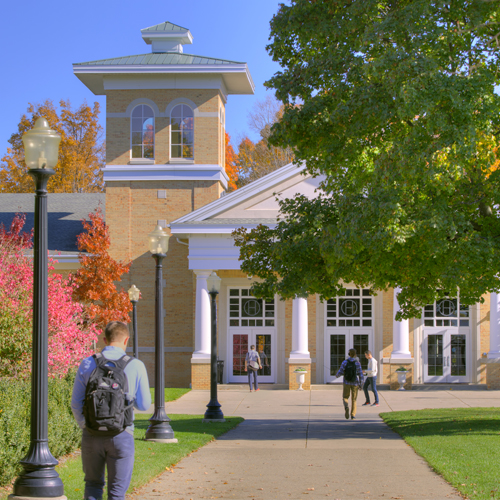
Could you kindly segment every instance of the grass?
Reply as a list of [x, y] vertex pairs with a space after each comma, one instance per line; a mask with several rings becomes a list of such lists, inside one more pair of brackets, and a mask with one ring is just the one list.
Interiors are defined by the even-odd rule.
[[[226, 423], [202, 424], [203, 415], [170, 415], [172, 428], [179, 443], [175, 444], [165, 444], [143, 441], [149, 422], [150, 414], [135, 414], [135, 460], [133, 476], [128, 493], [131, 493], [134, 489], [144, 485], [163, 472], [169, 469], [183, 458], [236, 426], [244, 419], [240, 417], [226, 417]], [[84, 485], [81, 458], [78, 452], [62, 459], [57, 469], [65, 487], [65, 494], [69, 500], [79, 500], [83, 498]], [[173, 401], [190, 391], [190, 389], [168, 388], [165, 392], [165, 402]], [[10, 492], [7, 488], [0, 490], [0, 500], [5, 500]], [[151, 389], [153, 401], [155, 389]], [[106, 491], [103, 498], [107, 497]]]
[[500, 485], [498, 481], [498, 469], [500, 465], [500, 412], [498, 408], [461, 408], [457, 409], [439, 409], [382, 413], [380, 417], [425, 459], [434, 471], [441, 475], [464, 496], [473, 500], [500, 499]]
[[[236, 426], [244, 419], [240, 417], [226, 417], [226, 423], [202, 424], [203, 415], [171, 415], [171, 425], [179, 444], [164, 444], [144, 441], [144, 436], [149, 423], [150, 415], [138, 414], [135, 420], [135, 462], [132, 480], [128, 493], [132, 493], [134, 489], [144, 485], [163, 472], [169, 469], [183, 458]], [[81, 459], [79, 455], [70, 458], [60, 465], [57, 469], [65, 486], [65, 494], [69, 500], [79, 500], [83, 498], [84, 485]], [[104, 498], [108, 497], [105, 492]]]
[[[165, 402], [169, 402], [178, 399], [182, 396], [190, 391], [192, 389], [186, 388], [166, 388], [165, 391]], [[154, 403], [154, 388], [150, 388], [152, 401]]]

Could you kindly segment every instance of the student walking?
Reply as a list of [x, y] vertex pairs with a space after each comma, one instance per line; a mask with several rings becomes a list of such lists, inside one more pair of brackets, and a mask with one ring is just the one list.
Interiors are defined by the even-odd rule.
[[377, 367], [378, 363], [376, 359], [374, 359], [370, 350], [365, 351], [365, 356], [368, 361], [368, 365], [367, 370], [363, 372], [366, 376], [366, 380], [363, 387], [364, 392], [365, 396], [365, 403], [362, 405], [365, 406], [370, 405], [370, 398], [368, 389], [371, 384], [372, 391], [374, 395], [375, 401], [372, 406], [379, 406], [379, 399], [376, 385], [377, 373]]
[[[345, 418], [354, 420], [356, 415], [357, 405], [356, 403], [358, 392], [363, 383], [364, 379], [361, 365], [356, 355], [356, 350], [352, 348], [348, 352], [349, 358], [343, 361], [335, 377], [343, 376], [343, 400], [345, 411]], [[351, 399], [351, 409], [349, 412], [349, 396]]]
[[245, 369], [248, 373], [248, 380], [251, 393], [252, 391], [252, 381], [251, 379], [253, 374], [254, 380], [254, 390], [259, 392], [258, 383], [257, 371], [262, 368], [261, 360], [259, 355], [255, 349], [255, 345], [251, 345], [251, 350], [246, 354], [245, 363]]
[[125, 354], [130, 332], [126, 324], [118, 321], [113, 321], [106, 326], [104, 340], [106, 347], [99, 353], [83, 360], [78, 370], [74, 385], [71, 405], [73, 414], [82, 432], [81, 454], [85, 485], [84, 500], [102, 500], [105, 481], [105, 468], [108, 474], [108, 500], [123, 500], [130, 483], [134, 464], [133, 407], [143, 411], [149, 409], [151, 401], [147, 372], [143, 362]]

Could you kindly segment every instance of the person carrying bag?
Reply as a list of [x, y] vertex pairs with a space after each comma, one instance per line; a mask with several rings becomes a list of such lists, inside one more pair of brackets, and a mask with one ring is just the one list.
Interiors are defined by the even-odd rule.
[[255, 345], [251, 345], [251, 350], [246, 354], [245, 363], [245, 371], [247, 371], [250, 390], [252, 393], [252, 374], [254, 378], [254, 390], [259, 392], [258, 383], [257, 371], [262, 368], [260, 357], [255, 349]]

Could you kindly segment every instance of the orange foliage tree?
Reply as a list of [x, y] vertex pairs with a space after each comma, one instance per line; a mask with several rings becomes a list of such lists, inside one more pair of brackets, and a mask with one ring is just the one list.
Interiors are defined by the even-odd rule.
[[77, 286], [73, 295], [74, 299], [86, 305], [87, 315], [102, 328], [110, 321], [116, 320], [126, 322], [130, 321], [129, 313], [132, 309], [128, 294], [122, 289], [118, 291], [115, 283], [121, 281], [121, 276], [129, 271], [131, 263], [123, 263], [112, 258], [108, 252], [110, 245], [109, 231], [104, 221], [101, 209], [97, 208], [94, 212], [89, 214], [90, 221], [82, 220], [85, 231], [77, 237], [78, 248], [80, 252], [79, 258], [81, 267], [72, 276], [73, 283]]
[[76, 109], [72, 109], [70, 101], [59, 101], [59, 113], [51, 99], [39, 104], [29, 104], [27, 111], [29, 115], [22, 115], [17, 132], [12, 134], [8, 142], [12, 145], [1, 159], [0, 167], [0, 192], [7, 193], [33, 192], [33, 181], [28, 174], [28, 170], [24, 158], [24, 148], [22, 142], [22, 134], [32, 128], [37, 118], [43, 116], [49, 122], [49, 126], [61, 135], [61, 141], [59, 149], [58, 162], [55, 168], [55, 175], [48, 181], [48, 191], [55, 193], [69, 193], [98, 192], [103, 191], [104, 187], [101, 169], [105, 163], [105, 148], [102, 128], [98, 121], [100, 109], [97, 101], [92, 107], [84, 103]]
[[225, 171], [229, 178], [228, 188], [230, 192], [238, 188], [236, 183], [239, 176], [239, 170], [238, 157], [236, 154], [230, 141], [231, 141], [229, 134], [225, 131]]

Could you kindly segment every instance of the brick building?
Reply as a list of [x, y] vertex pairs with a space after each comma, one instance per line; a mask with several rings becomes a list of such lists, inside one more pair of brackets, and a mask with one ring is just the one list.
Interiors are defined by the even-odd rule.
[[499, 299], [494, 293], [485, 302], [469, 308], [460, 306], [459, 299], [448, 297], [426, 307], [421, 318], [396, 323], [397, 289], [372, 295], [369, 290], [346, 284], [346, 295], [322, 304], [318, 297], [282, 301], [277, 297], [266, 300], [252, 298], [249, 290], [254, 278], [242, 274], [231, 232], [237, 227], [255, 227], [258, 223], [275, 224], [278, 213], [275, 193], [288, 198], [300, 193], [312, 197], [320, 179], [301, 175], [302, 168], [290, 164], [230, 194], [225, 194], [228, 179], [224, 169], [225, 106], [230, 94], [253, 94], [254, 87], [247, 64], [184, 53], [183, 47], [193, 41], [189, 30], [167, 22], [141, 30], [143, 41], [152, 46], [150, 53], [74, 64], [74, 73], [94, 94], [106, 95], [107, 163], [103, 173], [106, 186], [106, 220], [111, 232], [113, 257], [134, 262], [125, 285], [136, 284], [144, 297], [138, 304], [140, 358], [146, 362], [152, 379], [154, 352], [154, 262], [148, 251], [147, 235], [159, 223], [171, 233], [169, 251], [164, 263], [164, 296], [166, 385], [209, 389], [210, 315], [207, 278], [213, 270], [223, 279], [218, 302], [218, 357], [225, 361], [224, 383], [245, 383], [243, 360], [249, 345], [255, 343], [263, 353], [264, 367], [259, 381], [295, 387], [295, 378], [291, 373], [298, 365], [308, 369], [305, 388], [312, 384], [341, 383], [333, 377], [350, 346], [361, 352], [369, 348], [380, 362], [378, 381], [396, 386], [396, 368], [403, 366], [409, 368], [408, 385], [434, 383], [470, 383], [497, 387], [500, 356]]

